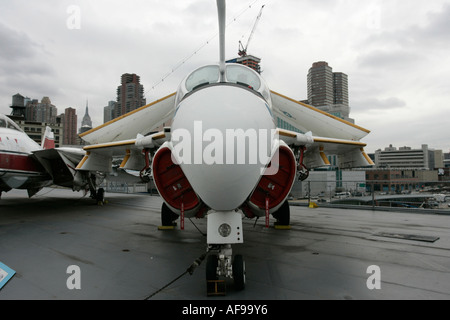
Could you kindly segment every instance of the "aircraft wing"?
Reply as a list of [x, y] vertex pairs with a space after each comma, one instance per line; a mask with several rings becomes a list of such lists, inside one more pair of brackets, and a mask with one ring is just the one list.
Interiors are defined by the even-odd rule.
[[79, 135], [82, 139], [90, 144], [97, 144], [127, 140], [135, 138], [137, 134], [145, 135], [149, 133], [159, 126], [171, 119], [175, 110], [175, 92], [163, 98], [155, 101], [147, 105], [137, 109]]
[[366, 129], [339, 118], [308, 105], [282, 95], [271, 90], [271, 96], [274, 114], [305, 133], [311, 131], [313, 135], [333, 138], [358, 141], [367, 135], [370, 131]]
[[60, 186], [69, 187], [73, 187], [73, 179], [75, 172], [75, 166], [83, 157], [85, 153], [81, 148], [53, 148], [34, 151], [32, 157], [40, 163], [52, 178], [53, 183]]
[[162, 145], [166, 141], [170, 138], [170, 128], [165, 128], [165, 131], [159, 132], [146, 136], [139, 135], [134, 139], [103, 143], [86, 146], [83, 148], [86, 154], [76, 168], [76, 170], [110, 172], [111, 170], [113, 157], [123, 159], [119, 167], [120, 169], [141, 170], [146, 166], [146, 160], [142, 149], [155, 149]]
[[363, 149], [367, 144], [357, 141], [349, 140], [314, 136], [310, 133], [304, 134], [282, 129], [278, 129], [278, 133], [281, 140], [285, 141], [290, 147], [305, 147], [306, 149], [304, 155], [303, 163], [308, 169], [318, 167], [329, 166], [330, 164], [327, 155], [337, 155], [339, 158], [339, 166], [342, 168], [347, 168], [362, 167], [374, 165], [373, 161], [368, 156]]

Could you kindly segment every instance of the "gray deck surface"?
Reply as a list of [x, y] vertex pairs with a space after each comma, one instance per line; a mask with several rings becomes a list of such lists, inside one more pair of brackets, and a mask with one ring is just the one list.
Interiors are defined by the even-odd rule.
[[[233, 246], [234, 252], [242, 254], [246, 262], [247, 282], [245, 291], [235, 291], [229, 280], [227, 296], [206, 297], [205, 263], [201, 264], [192, 275], [186, 275], [151, 299], [197, 300], [252, 299], [290, 300], [305, 299], [450, 299], [450, 217], [429, 214], [300, 207], [291, 206], [291, 230], [266, 229], [264, 219], [257, 221], [244, 219], [244, 244]], [[16, 275], [0, 290], [0, 300], [17, 299], [143, 299], [167, 284], [185, 271], [206, 249], [206, 239], [187, 218], [185, 230], [159, 231], [161, 198], [145, 194], [107, 194], [108, 205], [99, 206], [81, 193], [60, 189], [46, 188], [29, 200], [25, 191], [15, 190], [3, 194], [0, 203], [0, 261], [16, 271]], [[66, 268], [71, 265], [78, 265], [81, 271], [81, 289], [68, 290], [66, 283], [69, 275]], [[366, 269], [371, 265], [378, 265], [381, 271], [381, 289], [369, 290], [366, 284], [369, 275]], [[193, 219], [198, 228], [206, 233], [206, 219]], [[423, 241], [430, 238], [440, 238], [434, 242]]]

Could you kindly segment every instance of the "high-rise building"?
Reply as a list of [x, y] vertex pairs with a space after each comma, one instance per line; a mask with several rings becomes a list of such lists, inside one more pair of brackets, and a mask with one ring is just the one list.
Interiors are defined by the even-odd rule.
[[70, 107], [65, 109], [65, 112], [62, 116], [63, 122], [63, 144], [66, 145], [76, 145], [77, 143], [77, 120], [76, 109]]
[[336, 72], [334, 73], [333, 74], [333, 81], [334, 99], [333, 103], [337, 105], [341, 104], [349, 107], [348, 83], [348, 75], [340, 72]]
[[104, 123], [105, 123], [115, 118], [115, 113], [114, 113], [116, 106], [116, 102], [114, 101], [109, 101], [107, 106], [104, 107]]
[[327, 62], [319, 61], [321, 62], [315, 62], [309, 70], [307, 77], [307, 91], [309, 104], [310, 104], [316, 107], [324, 106], [333, 104], [334, 100], [333, 78], [333, 74], [332, 69]]
[[333, 72], [331, 67], [324, 61], [318, 61], [320, 62], [315, 62], [309, 70], [307, 77], [307, 82], [308, 104], [309, 104], [321, 110], [329, 113], [337, 117], [353, 122], [349, 117], [350, 110], [349, 106], [348, 83], [348, 76], [341, 72]]
[[57, 115], [57, 108], [53, 105], [48, 97], [43, 97], [40, 104], [36, 98], [27, 103], [26, 108], [26, 120], [29, 121], [40, 122], [49, 124], [53, 124], [57, 123], [56, 119]]
[[57, 116], [57, 108], [53, 105], [48, 97], [43, 97], [40, 103], [37, 99], [32, 99], [23, 96], [19, 94], [14, 95], [12, 101], [12, 112], [10, 116], [28, 136], [39, 144], [41, 144], [42, 137], [47, 126], [51, 128], [54, 134], [55, 142], [55, 146], [59, 147], [63, 144], [64, 132], [64, 114]]
[[91, 119], [89, 115], [88, 106], [88, 101], [86, 104], [86, 110], [82, 120], [81, 125], [79, 132], [80, 134], [92, 129], [92, 123]]
[[115, 118], [120, 116], [143, 106], [146, 104], [146, 100], [144, 96], [144, 87], [140, 83], [140, 77], [135, 74], [130, 74], [126, 73], [121, 76], [121, 85], [117, 89], [117, 102], [115, 110]]

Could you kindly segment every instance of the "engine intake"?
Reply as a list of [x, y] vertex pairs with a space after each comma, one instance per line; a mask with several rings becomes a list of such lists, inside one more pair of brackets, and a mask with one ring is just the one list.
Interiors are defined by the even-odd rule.
[[[262, 175], [258, 184], [250, 197], [250, 203], [254, 208], [255, 206], [261, 210], [265, 210], [266, 206], [266, 199], [268, 199], [268, 204], [269, 210], [276, 208], [281, 205], [288, 195], [294, 182], [296, 174], [296, 161], [293, 153], [289, 147], [284, 146], [280, 146], [277, 152], [279, 152], [274, 157], [278, 156], [279, 160], [279, 167], [277, 173], [273, 175]], [[266, 170], [270, 168], [272, 162], [271, 162]]]
[[200, 204], [200, 200], [183, 172], [180, 166], [172, 161], [172, 157], [171, 150], [166, 147], [159, 149], [155, 155], [153, 161], [153, 175], [155, 183], [159, 193], [167, 203], [173, 209], [180, 211], [183, 203], [183, 207], [184, 211], [188, 211], [194, 209]]

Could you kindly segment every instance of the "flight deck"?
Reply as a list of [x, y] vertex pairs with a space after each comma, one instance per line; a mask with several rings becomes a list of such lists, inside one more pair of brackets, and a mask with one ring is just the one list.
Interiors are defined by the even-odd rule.
[[[0, 290], [0, 300], [30, 299], [51, 300], [94, 299], [149, 300], [261, 300], [346, 299], [450, 299], [450, 217], [445, 215], [348, 209], [318, 208], [291, 206], [291, 230], [277, 230], [272, 227], [266, 229], [264, 218], [257, 221], [243, 218], [244, 243], [233, 246], [234, 253], [243, 255], [246, 265], [246, 289], [241, 291], [234, 290], [232, 281], [227, 279], [227, 291], [225, 296], [208, 297], [204, 262], [191, 274], [186, 274], [162, 290], [168, 284], [182, 274], [206, 249], [206, 219], [185, 219], [185, 230], [158, 230], [162, 198], [145, 193], [135, 194], [106, 193], [107, 204], [100, 206], [82, 193], [63, 189], [45, 188], [32, 198], [28, 198], [26, 191], [14, 190], [3, 194], [0, 203], [0, 262], [14, 270], [15, 274]], [[70, 266], [78, 266], [78, 273], [73, 271]], [[72, 287], [78, 281], [79, 288]], [[275, 220], [271, 217], [271, 227]]]

